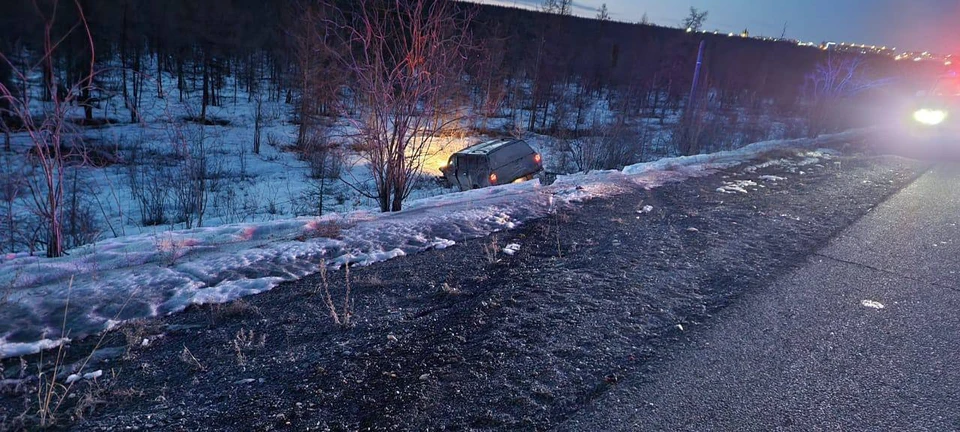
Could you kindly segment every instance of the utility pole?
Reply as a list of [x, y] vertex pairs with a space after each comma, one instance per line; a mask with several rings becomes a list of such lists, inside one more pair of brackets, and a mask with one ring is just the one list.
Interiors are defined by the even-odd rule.
[[682, 146], [681, 150], [684, 155], [690, 155], [698, 153], [699, 149], [696, 143], [699, 133], [693, 133], [698, 129], [696, 112], [697, 108], [698, 97], [697, 97], [702, 65], [706, 44], [706, 40], [701, 40], [699, 47], [697, 59], [689, 97], [682, 119], [683, 127], [682, 140], [679, 144]]
[[697, 89], [699, 84], [699, 80], [703, 59], [705, 49], [706, 41], [702, 40], [700, 43], [698, 53], [692, 84], [688, 105], [688, 108], [695, 109], [696, 97]]

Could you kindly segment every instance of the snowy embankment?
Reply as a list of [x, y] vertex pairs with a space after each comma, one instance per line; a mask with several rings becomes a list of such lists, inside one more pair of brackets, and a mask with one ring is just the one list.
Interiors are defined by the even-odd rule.
[[[369, 264], [433, 248], [446, 248], [461, 241], [512, 228], [531, 219], [543, 217], [572, 202], [613, 195], [633, 185], [650, 188], [742, 164], [774, 149], [811, 148], [854, 138], [865, 131], [854, 131], [810, 140], [773, 141], [754, 144], [735, 151], [667, 159], [630, 166], [621, 171], [605, 171], [562, 176], [551, 186], [542, 186], [534, 181], [410, 201], [405, 212], [380, 214], [361, 211], [318, 218], [298, 218], [113, 238], [70, 251], [67, 257], [51, 259], [18, 255], [0, 256], [0, 286], [7, 290], [5, 304], [0, 304], [0, 358], [36, 352], [66, 339], [96, 333], [123, 320], [162, 315], [182, 310], [190, 304], [223, 302], [270, 289], [281, 282], [296, 279], [316, 271], [319, 265]], [[65, 318], [67, 334], [59, 334]]]

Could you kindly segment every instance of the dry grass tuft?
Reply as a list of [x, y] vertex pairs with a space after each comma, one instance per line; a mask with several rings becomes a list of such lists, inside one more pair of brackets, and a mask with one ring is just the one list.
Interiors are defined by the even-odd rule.
[[241, 367], [246, 366], [247, 362], [247, 358], [246, 353], [263, 348], [266, 343], [266, 336], [262, 334], [258, 336], [252, 329], [248, 330], [240, 329], [232, 341], [231, 345], [236, 355], [238, 363]]
[[482, 249], [483, 255], [485, 259], [488, 264], [496, 264], [499, 260], [499, 256], [501, 249], [498, 243], [496, 236], [492, 236], [488, 242], [482, 244]]
[[327, 275], [328, 270], [325, 265], [320, 265], [321, 284], [317, 291], [323, 293], [323, 300], [329, 311], [331, 317], [336, 325], [343, 327], [347, 327], [351, 325], [351, 318], [353, 317], [351, 297], [351, 292], [350, 269], [349, 265], [344, 265], [345, 275], [345, 286], [342, 306], [338, 308], [331, 293], [329, 281]]

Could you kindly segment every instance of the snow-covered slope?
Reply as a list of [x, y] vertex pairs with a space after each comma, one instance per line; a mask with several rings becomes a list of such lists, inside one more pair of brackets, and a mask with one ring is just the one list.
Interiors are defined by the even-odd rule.
[[[296, 218], [112, 238], [70, 251], [69, 256], [51, 259], [12, 254], [0, 258], [0, 287], [11, 287], [5, 304], [0, 310], [0, 357], [16, 356], [52, 346], [66, 338], [97, 333], [121, 320], [175, 313], [193, 303], [223, 302], [268, 290], [283, 281], [295, 279], [316, 271], [320, 265], [339, 267], [346, 263], [365, 265], [433, 248], [444, 248], [469, 239], [512, 228], [527, 221], [544, 216], [580, 200], [608, 196], [635, 185], [650, 188], [741, 164], [767, 151], [784, 148], [814, 148], [833, 141], [848, 139], [864, 131], [857, 131], [811, 140], [772, 141], [754, 144], [739, 150], [698, 156], [674, 158], [630, 166], [621, 171], [605, 171], [562, 176], [551, 186], [542, 186], [536, 181], [420, 199], [409, 203], [405, 211], [386, 215], [361, 211], [315, 218]], [[69, 330], [67, 335], [59, 334], [65, 312]]]

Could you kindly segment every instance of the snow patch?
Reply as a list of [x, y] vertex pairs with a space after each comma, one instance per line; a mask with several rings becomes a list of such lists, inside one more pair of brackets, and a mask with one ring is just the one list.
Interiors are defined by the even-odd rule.
[[871, 308], [879, 310], [885, 308], [885, 307], [882, 303], [872, 300], [868, 300], [866, 299], [861, 301], [861, 305], [865, 307]]
[[750, 187], [754, 187], [758, 185], [757, 183], [751, 180], [738, 180], [736, 181], [725, 181], [723, 185], [716, 190], [717, 192], [722, 193], [730, 194], [737, 193], [748, 193], [746, 188]]

